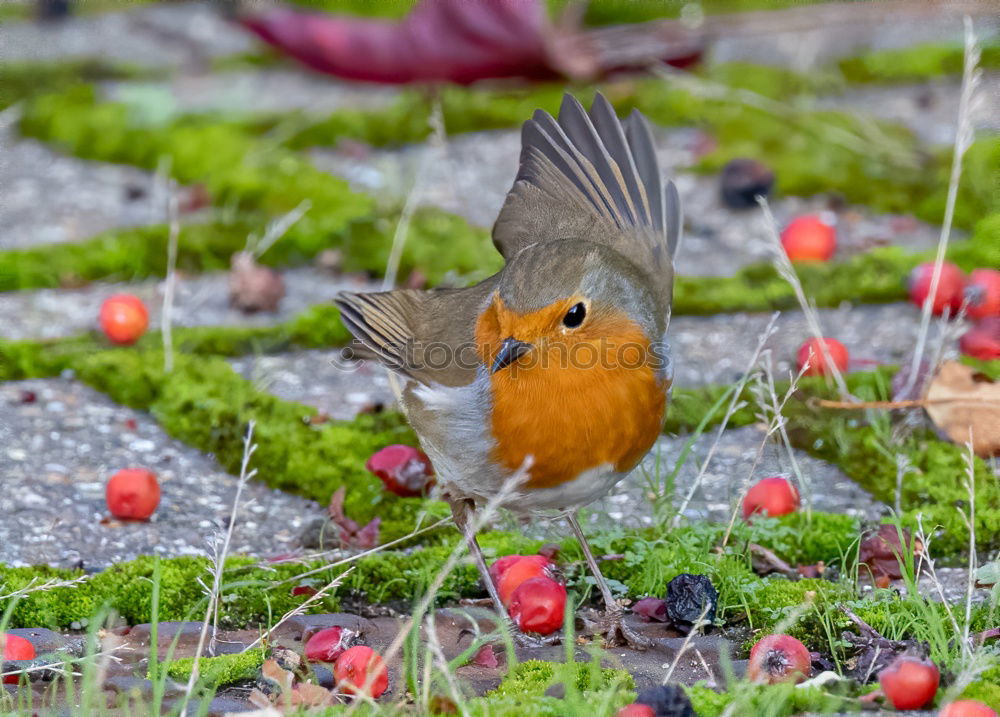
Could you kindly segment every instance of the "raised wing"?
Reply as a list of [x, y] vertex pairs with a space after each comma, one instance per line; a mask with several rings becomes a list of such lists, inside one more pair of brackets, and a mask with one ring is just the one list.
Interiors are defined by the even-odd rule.
[[557, 120], [541, 110], [523, 125], [519, 172], [493, 229], [493, 241], [506, 259], [530, 244], [556, 239], [577, 238], [608, 244], [653, 275], [663, 272], [668, 280], [672, 277], [672, 258], [680, 241], [682, 217], [678, 193], [672, 182], [663, 183], [647, 122], [638, 110], [621, 123], [609, 102], [598, 93], [588, 114], [574, 97], [566, 94]]

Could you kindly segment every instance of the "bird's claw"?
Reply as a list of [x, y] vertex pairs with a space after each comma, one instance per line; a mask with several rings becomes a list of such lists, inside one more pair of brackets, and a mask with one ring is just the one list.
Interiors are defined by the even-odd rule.
[[642, 635], [626, 623], [622, 609], [608, 611], [602, 618], [600, 633], [604, 637], [607, 647], [629, 647], [636, 650], [645, 650], [653, 646], [653, 640]]
[[515, 645], [521, 648], [539, 648], [558, 644], [561, 640], [560, 634], [556, 633], [545, 636], [524, 633], [515, 628], [512, 633], [512, 637]]

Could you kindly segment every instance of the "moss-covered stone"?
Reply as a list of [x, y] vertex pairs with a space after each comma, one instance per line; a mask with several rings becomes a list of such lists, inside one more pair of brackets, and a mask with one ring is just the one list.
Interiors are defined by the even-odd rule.
[[[214, 690], [226, 685], [243, 680], [253, 679], [266, 658], [266, 649], [253, 649], [241, 653], [211, 657], [203, 657], [198, 660], [198, 684], [205, 688]], [[160, 665], [160, 669], [165, 670], [165, 674], [172, 679], [185, 683], [189, 679], [195, 664], [194, 658], [181, 658]]]
[[[879, 50], [838, 61], [838, 67], [846, 80], [853, 83], [872, 83], [893, 84], [922, 81], [949, 75], [960, 75], [963, 71], [964, 49], [961, 45], [921, 44], [903, 48]], [[979, 67], [989, 69], [1000, 67], [1000, 44], [987, 44], [981, 48]]]

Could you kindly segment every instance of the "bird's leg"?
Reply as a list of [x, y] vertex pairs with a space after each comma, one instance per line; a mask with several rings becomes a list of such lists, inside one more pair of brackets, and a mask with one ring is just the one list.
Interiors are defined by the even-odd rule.
[[600, 569], [578, 521], [576, 512], [571, 512], [566, 516], [584, 554], [587, 563], [596, 581], [603, 598], [606, 610], [606, 626], [605, 637], [609, 646], [616, 646], [627, 645], [636, 649], [646, 649], [652, 645], [652, 641], [636, 632], [625, 623], [622, 608], [616, 601]]
[[497, 588], [492, 579], [484, 556], [475, 534], [472, 529], [470, 518], [472, 508], [470, 500], [455, 500], [445, 497], [452, 510], [453, 518], [457, 527], [464, 537], [480, 574], [481, 580], [489, 595], [497, 612], [498, 620], [503, 622], [508, 628], [516, 644], [523, 647], [536, 647], [548, 644], [552, 644], [553, 640], [526, 635], [518, 628], [508, 616], [507, 610], [500, 598]]

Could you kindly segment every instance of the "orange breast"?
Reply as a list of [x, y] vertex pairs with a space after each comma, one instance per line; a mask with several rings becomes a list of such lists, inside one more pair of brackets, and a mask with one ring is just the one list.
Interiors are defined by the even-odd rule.
[[607, 464], [622, 472], [632, 469], [652, 446], [661, 430], [666, 403], [666, 385], [645, 359], [650, 345], [641, 329], [620, 313], [605, 313], [595, 318], [585, 333], [538, 339], [534, 352], [517, 363], [492, 375], [492, 434], [496, 441], [493, 458], [512, 471], [517, 469], [529, 454], [534, 458], [527, 488], [548, 488], [574, 479], [586, 470]]

